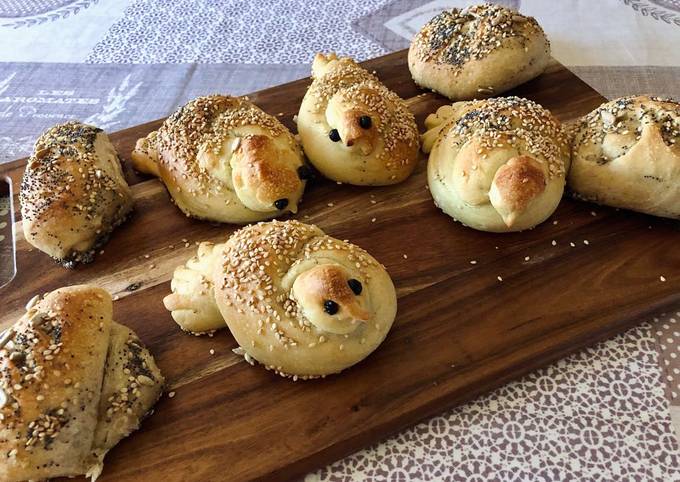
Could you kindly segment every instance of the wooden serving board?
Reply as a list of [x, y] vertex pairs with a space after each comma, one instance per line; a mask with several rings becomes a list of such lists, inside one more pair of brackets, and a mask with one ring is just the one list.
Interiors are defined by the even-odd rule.
[[[67, 285], [92, 281], [120, 298], [113, 306], [116, 320], [132, 327], [151, 349], [176, 396], [162, 399], [141, 430], [122, 442], [108, 455], [102, 481], [163, 480], [167, 482], [292, 478], [333, 461], [427, 417], [471, 399], [558, 358], [613, 335], [641, 321], [653, 312], [680, 305], [680, 229], [676, 222], [564, 199], [551, 219], [528, 233], [488, 234], [463, 227], [435, 208], [426, 186], [425, 159], [411, 178], [396, 187], [360, 188], [320, 180], [309, 186], [297, 219], [318, 225], [331, 235], [361, 245], [385, 265], [397, 286], [399, 301], [397, 320], [383, 345], [367, 360], [339, 375], [316, 381], [293, 382], [246, 363], [230, 351], [237, 345], [226, 329], [212, 337], [193, 337], [180, 331], [162, 305], [173, 269], [194, 254], [196, 241], [225, 239], [236, 227], [187, 219], [172, 203], [160, 182], [139, 177], [125, 166], [137, 202], [134, 217], [116, 231], [94, 263], [70, 271], [57, 265], [17, 236], [17, 277], [1, 292], [3, 327], [14, 321], [32, 295]], [[553, 63], [545, 74], [511, 92], [537, 101], [566, 122], [590, 111], [605, 99], [558, 63]], [[421, 126], [426, 115], [449, 101], [434, 94], [422, 92], [411, 82], [405, 50], [364, 63], [409, 103]], [[309, 78], [252, 94], [250, 98], [263, 109], [280, 117], [291, 128]], [[136, 140], [161, 124], [157, 121], [115, 133], [110, 137], [126, 162]], [[25, 159], [0, 167], [0, 174], [11, 179], [15, 203]]]

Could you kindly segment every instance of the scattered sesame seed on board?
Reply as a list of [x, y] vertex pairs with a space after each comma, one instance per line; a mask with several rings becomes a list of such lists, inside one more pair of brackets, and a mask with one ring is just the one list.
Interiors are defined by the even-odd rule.
[[552, 246], [556, 246], [557, 245], [557, 241], [556, 240], [552, 240], [551, 242]]
[[174, 398], [176, 394], [176, 392], [174, 391], [172, 391], [168, 393], [168, 397], [170, 398]]
[[498, 277], [497, 275], [497, 280], [500, 282], [504, 281], [503, 280], [503, 278], [499, 275]]
[[210, 355], [214, 355], [215, 354], [215, 350], [211, 348], [209, 351]]
[[334, 203], [330, 202], [328, 203], [327, 204], [328, 207], [333, 207], [334, 205]]
[[530, 256], [525, 256], [524, 260], [527, 261], [529, 261], [531, 259]]
[[477, 261], [476, 260], [472, 260], [471, 259], [470, 264], [473, 265], [477, 264]]
[[375, 217], [371, 219], [371, 222], [374, 223], [376, 222], [376, 218]]
[[557, 225], [558, 224], [558, 220], [553, 220], [553, 225]]
[[662, 275], [659, 278], [661, 282], [665, 282], [666, 281], [666, 277]]
[[575, 247], [576, 246], [574, 242], [570, 242], [570, 246], [573, 247]]
[[590, 213], [592, 217], [593, 215], [593, 217], [597, 216], [597, 213], [595, 211], [591, 211]]
[[583, 240], [583, 244], [585, 245], [589, 245], [589, 241], [587, 240]]
[[403, 254], [403, 258], [406, 259], [408, 259], [408, 255], [407, 254]]

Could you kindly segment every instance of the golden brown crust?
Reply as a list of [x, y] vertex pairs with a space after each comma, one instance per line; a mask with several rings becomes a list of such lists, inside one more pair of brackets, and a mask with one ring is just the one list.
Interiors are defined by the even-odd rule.
[[[233, 179], [234, 185], [237, 190], [243, 190], [253, 193], [254, 201], [264, 208], [272, 206], [277, 200], [284, 199], [289, 202], [288, 195], [292, 192], [300, 191], [303, 186], [296, 170], [288, 169], [278, 160], [276, 147], [270, 137], [259, 135], [249, 135], [242, 138], [236, 153], [232, 159]], [[297, 211], [296, 206], [293, 206], [293, 212]]]
[[360, 185], [383, 185], [401, 182], [409, 176], [417, 164], [418, 156], [418, 132], [414, 117], [403, 100], [380, 83], [378, 79], [349, 58], [337, 58], [334, 53], [326, 56], [317, 53], [313, 66], [313, 80], [303, 100], [298, 117], [298, 129], [307, 157], [324, 176], [337, 181]]
[[481, 98], [499, 94], [533, 78], [544, 70], [550, 60], [550, 44], [535, 18], [522, 15], [516, 11], [499, 5], [483, 4], [460, 9], [456, 8], [442, 12], [429, 21], [414, 38], [409, 49], [408, 60], [410, 70], [417, 84], [432, 89], [454, 100]]
[[630, 209], [662, 217], [680, 218], [680, 104], [671, 100], [647, 96], [637, 96], [620, 98], [604, 104], [582, 118], [575, 128], [572, 145], [573, 164], [568, 177], [570, 189], [579, 197], [603, 204]]
[[76, 475], [85, 473], [84, 461], [90, 452], [98, 414], [97, 409], [112, 320], [112, 305], [110, 296], [104, 290], [83, 286], [76, 286], [58, 290], [49, 294], [32, 308], [14, 325], [11, 340], [0, 353], [0, 387], [6, 395], [7, 402], [1, 411], [3, 422], [0, 432], [0, 452], [8, 458], [0, 466], [0, 479], [10, 481]]
[[429, 151], [428, 178], [430, 189], [436, 204], [449, 215], [471, 227], [482, 230], [501, 232], [528, 229], [545, 220], [556, 208], [564, 189], [565, 173], [569, 163], [569, 149], [566, 135], [557, 119], [539, 105], [525, 99], [514, 97], [506, 97], [477, 101], [461, 102], [443, 107], [426, 119], [428, 130], [423, 136], [424, 150]]
[[533, 199], [545, 191], [546, 183], [546, 178], [539, 164], [529, 156], [524, 155], [512, 158], [505, 164], [498, 169], [494, 178], [494, 182], [501, 196], [505, 201], [511, 211], [523, 211]]
[[21, 184], [20, 198], [24, 236], [29, 243], [68, 266], [78, 262], [87, 262], [92, 260], [96, 248], [104, 242], [113, 229], [125, 220], [133, 205], [132, 194], [123, 176], [117, 153], [104, 132], [97, 128], [76, 122], [55, 125], [43, 133], [37, 141], [32, 155], [27, 164]]
[[[215, 296], [217, 304], [232, 333], [248, 357], [283, 375], [306, 378], [336, 373], [368, 356], [382, 341], [391, 327], [396, 311], [396, 295], [389, 276], [381, 265], [365, 251], [353, 245], [327, 236], [319, 228], [294, 221], [280, 222], [275, 221], [246, 227], [236, 232], [220, 250], [214, 276]], [[356, 292], [349, 286], [350, 281]]]
[[[0, 480], [9, 482], [85, 474], [94, 466], [100, 467], [105, 453], [138, 424], [141, 412], [146, 413], [156, 400], [146, 399], [139, 405], [124, 367], [111, 364], [111, 357], [120, 352], [113, 340], [137, 340], [131, 332], [112, 321], [112, 299], [106, 291], [90, 286], [83, 285], [62, 288], [30, 302], [26, 313], [7, 333], [0, 354], [0, 449], [4, 460], [0, 467]], [[110, 402], [101, 399], [102, 386], [122, 394], [123, 388], [128, 394], [124, 409], [131, 408], [131, 412], [109, 412]], [[139, 395], [146, 396], [162, 385], [162, 378], [156, 368], [153, 383]]]
[[[137, 169], [152, 173], [156, 170], [180, 209], [189, 216], [221, 222], [244, 223], [269, 218], [290, 211], [295, 212], [303, 193], [305, 182], [298, 178], [297, 170], [303, 165], [302, 152], [293, 135], [274, 117], [264, 112], [246, 99], [220, 95], [211, 95], [192, 100], [168, 118], [154, 136], [139, 141], [133, 157]], [[247, 176], [251, 182], [236, 185], [234, 163], [239, 167], [238, 180], [245, 181]], [[147, 164], [156, 162], [155, 169]], [[247, 163], [258, 160], [252, 167]], [[286, 199], [281, 203], [274, 203], [280, 199]], [[260, 187], [259, 180], [266, 184]]]

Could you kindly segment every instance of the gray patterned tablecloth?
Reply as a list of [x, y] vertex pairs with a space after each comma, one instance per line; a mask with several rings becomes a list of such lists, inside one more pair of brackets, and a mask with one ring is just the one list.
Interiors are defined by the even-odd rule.
[[[428, 19], [443, 8], [474, 3], [466, 0], [281, 0], [262, 2], [242, 0], [0, 0], [0, 163], [27, 155], [35, 138], [46, 126], [75, 117], [112, 131], [164, 116], [193, 96], [214, 92], [241, 94], [308, 75], [311, 56], [318, 51], [332, 51], [365, 59], [406, 47], [411, 36]], [[306, 477], [310, 480], [680, 480], [680, 451], [673, 424], [680, 425], [680, 305], [677, 312], [664, 313], [619, 336], [565, 359], [468, 404], [436, 417]], [[499, 2], [537, 17], [550, 37], [554, 56], [608, 97], [647, 92], [680, 98], [680, 0], [504, 0]], [[6, 248], [11, 226], [6, 201], [0, 198], [0, 248]], [[10, 258], [4, 257], [1, 273], [11, 273]]]

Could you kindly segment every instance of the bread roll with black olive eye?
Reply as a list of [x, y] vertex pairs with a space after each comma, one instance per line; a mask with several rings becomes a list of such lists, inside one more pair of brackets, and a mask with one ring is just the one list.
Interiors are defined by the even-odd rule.
[[174, 271], [171, 286], [172, 293], [164, 298], [163, 303], [173, 318], [184, 331], [196, 335], [211, 333], [227, 326], [215, 302], [212, 274], [216, 263], [216, 258], [222, 246], [209, 242], [204, 242], [199, 244], [196, 256], [192, 257], [183, 265], [178, 266]]
[[429, 21], [412, 40], [408, 55], [408, 65], [414, 80], [420, 86], [431, 89], [453, 100], [462, 100], [487, 97], [499, 94], [530, 80], [543, 72], [550, 61], [550, 45], [542, 29], [534, 18], [521, 15], [517, 11], [498, 5], [484, 4], [461, 9], [455, 8], [442, 12]]
[[214, 273], [215, 300], [230, 330], [241, 347], [247, 360], [253, 359], [282, 375], [305, 379], [336, 373], [362, 360], [378, 347], [387, 334], [395, 318], [397, 302], [394, 286], [384, 267], [365, 251], [347, 242], [330, 237], [317, 227], [293, 221], [282, 222], [274, 221], [245, 227], [233, 234], [218, 255]]
[[401, 182], [411, 174], [417, 164], [419, 143], [417, 126], [414, 117], [403, 100], [384, 86], [377, 78], [349, 58], [337, 58], [335, 54], [326, 55], [316, 54], [312, 68], [313, 81], [302, 102], [297, 121], [298, 130], [305, 154], [318, 171], [326, 177], [335, 181], [357, 185], [387, 185]]
[[274, 117], [266, 113], [244, 98], [218, 95], [212, 95], [192, 100], [169, 117], [157, 131], [138, 141], [132, 156], [135, 169], [160, 177], [177, 205], [187, 216], [213, 221], [240, 224], [271, 218], [289, 212], [296, 212], [306, 184], [304, 163], [301, 148], [289, 130]]
[[582, 118], [575, 129], [572, 145], [572, 165], [568, 178], [569, 187], [577, 197], [606, 205], [634, 210], [652, 215], [676, 219], [680, 218], [680, 104], [671, 100], [646, 96], [623, 97], [604, 104]]
[[92, 261], [97, 248], [106, 242], [111, 232], [126, 219], [133, 207], [133, 198], [129, 187], [124, 179], [118, 155], [108, 137], [102, 130], [95, 127], [73, 121], [54, 126], [43, 133], [38, 139], [24, 172], [19, 196], [20, 200], [24, 236], [29, 243], [67, 267]]
[[455, 219], [472, 228], [484, 231], [499, 232], [519, 231], [531, 228], [547, 219], [557, 207], [564, 191], [565, 174], [569, 166], [569, 147], [566, 135], [559, 121], [537, 103], [517, 97], [507, 97], [476, 101], [460, 102], [441, 108], [425, 120], [427, 130], [423, 136], [423, 150], [430, 153], [428, 164], [428, 180], [430, 191], [437, 206]]

